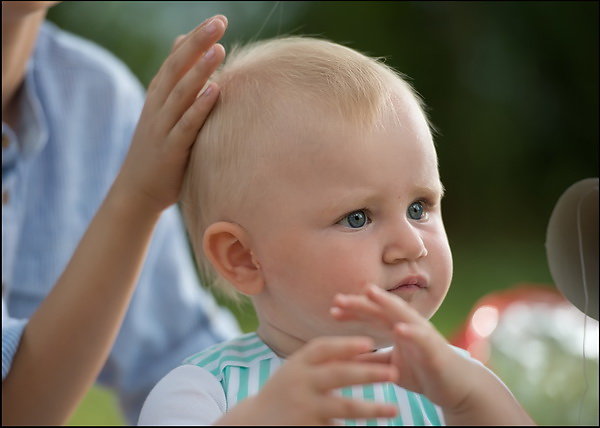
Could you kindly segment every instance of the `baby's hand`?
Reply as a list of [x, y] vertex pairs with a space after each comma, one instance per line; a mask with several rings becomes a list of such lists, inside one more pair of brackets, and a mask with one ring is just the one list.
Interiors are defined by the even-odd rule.
[[432, 324], [401, 298], [374, 285], [369, 287], [367, 295], [336, 295], [331, 312], [337, 320], [361, 320], [380, 328], [388, 329], [394, 344], [393, 350], [389, 352], [380, 352], [359, 356], [360, 361], [378, 362], [390, 364], [398, 369], [398, 377], [394, 380], [398, 385], [415, 392], [423, 394], [446, 410], [457, 410], [474, 390], [473, 379], [473, 363], [454, 352], [443, 336], [434, 328]]
[[142, 209], [160, 212], [176, 202], [180, 194], [183, 178], [188, 161], [191, 148], [198, 133], [218, 96], [218, 88], [215, 83], [210, 83], [199, 97], [198, 95], [210, 76], [223, 60], [225, 55], [223, 47], [219, 44], [215, 44], [223, 35], [227, 25], [226, 17], [218, 15], [206, 21], [185, 36], [180, 36], [176, 41], [171, 52], [149, 85], [147, 96], [133, 139], [129, 152], [114, 187], [124, 194], [129, 203], [140, 204]]
[[388, 382], [395, 378], [395, 368], [378, 364], [356, 361], [355, 356], [372, 350], [373, 344], [372, 339], [360, 337], [321, 337], [311, 341], [289, 358], [265, 385], [259, 394], [244, 401], [234, 408], [229, 416], [237, 419], [222, 419], [219, 423], [233, 423], [240, 422], [246, 425], [333, 425], [335, 419], [393, 417], [396, 412], [395, 406], [346, 398], [333, 394], [333, 390], [347, 386], [380, 382]]

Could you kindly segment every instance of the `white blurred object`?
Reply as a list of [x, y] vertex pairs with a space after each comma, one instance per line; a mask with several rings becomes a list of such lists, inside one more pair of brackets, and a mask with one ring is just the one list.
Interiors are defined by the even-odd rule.
[[476, 303], [462, 327], [451, 340], [452, 344], [469, 351], [471, 355], [485, 364], [501, 378], [537, 424], [559, 426], [586, 425], [597, 426], [599, 419], [598, 395], [599, 387], [599, 322], [583, 314], [554, 287], [548, 287], [541, 284], [519, 283], [510, 288], [487, 294]]
[[503, 380], [537, 423], [541, 425], [567, 426], [572, 425], [597, 425], [599, 420], [598, 408], [599, 366], [599, 332], [598, 321], [584, 316], [572, 305], [566, 301], [562, 304], [516, 302], [507, 307], [490, 337], [490, 357], [489, 364]]
[[570, 302], [587, 315], [598, 320], [599, 305], [598, 294], [598, 258], [599, 236], [598, 221], [599, 182], [598, 178], [589, 178], [577, 182], [568, 188], [561, 196], [557, 202], [552, 213], [548, 224], [546, 238], [546, 251], [550, 272], [557, 287], [560, 291]]

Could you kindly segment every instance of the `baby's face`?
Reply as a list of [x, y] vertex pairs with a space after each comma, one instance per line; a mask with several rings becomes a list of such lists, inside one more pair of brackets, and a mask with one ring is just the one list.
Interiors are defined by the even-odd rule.
[[379, 346], [388, 346], [388, 339], [377, 335], [373, 328], [359, 322], [339, 322], [330, 317], [329, 308], [336, 293], [364, 293], [367, 284], [372, 283], [406, 300], [426, 318], [431, 317], [444, 299], [450, 283], [452, 272], [451, 255], [441, 216], [442, 188], [439, 177], [435, 149], [425, 120], [413, 104], [408, 104], [398, 125], [387, 119], [383, 127], [358, 134], [350, 123], [332, 122], [320, 127], [319, 135], [309, 132], [302, 144], [290, 144], [286, 155], [268, 169], [263, 196], [246, 223], [252, 237], [254, 254], [263, 272], [266, 283], [266, 290], [254, 300], [260, 314], [260, 327], [268, 337], [268, 330], [275, 328], [279, 338], [282, 334], [302, 342], [321, 335], [367, 334], [374, 338]]

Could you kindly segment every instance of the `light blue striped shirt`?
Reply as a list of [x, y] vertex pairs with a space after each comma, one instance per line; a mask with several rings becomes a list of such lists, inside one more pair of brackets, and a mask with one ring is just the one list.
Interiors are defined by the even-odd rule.
[[[254, 333], [249, 333], [228, 342], [214, 346], [186, 359], [183, 364], [193, 365], [208, 371], [221, 385], [225, 399], [225, 411], [228, 411], [241, 401], [250, 396], [257, 394], [267, 381], [285, 361], [278, 356]], [[402, 388], [392, 382], [356, 386], [343, 388], [335, 392], [348, 398], [392, 404], [399, 409], [397, 416], [391, 419], [344, 420], [340, 422], [347, 426], [365, 425], [370, 426], [430, 425], [444, 425], [443, 413], [440, 407], [435, 405], [424, 396]], [[210, 385], [197, 385], [198, 390], [210, 390]], [[294, 385], [290, 385], [290, 394], [294, 394]], [[153, 404], [147, 402], [146, 407]]]
[[[19, 96], [21, 121], [13, 130], [3, 123], [2, 176], [2, 380], [6, 377], [26, 323], [58, 278], [112, 182], [127, 151], [144, 99], [143, 88], [128, 69], [112, 55], [99, 46], [44, 23]], [[119, 391], [120, 401], [130, 422], [135, 422], [142, 404], [151, 388], [186, 356], [197, 350], [240, 334], [237, 324], [229, 312], [217, 307], [212, 297], [200, 287], [187, 242], [178, 209], [172, 206], [162, 217], [156, 230], [140, 280], [116, 343], [100, 376], [100, 382]]]

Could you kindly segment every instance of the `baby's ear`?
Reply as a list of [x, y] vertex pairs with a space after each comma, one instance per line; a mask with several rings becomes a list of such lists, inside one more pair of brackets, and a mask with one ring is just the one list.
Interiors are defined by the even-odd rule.
[[236, 224], [228, 222], [218, 222], [212, 224], [206, 229], [203, 239], [203, 248], [205, 255], [216, 270], [240, 292], [246, 295], [254, 295], [260, 293], [264, 286], [264, 279], [258, 263], [254, 257], [249, 243], [250, 239], [245, 229]]

